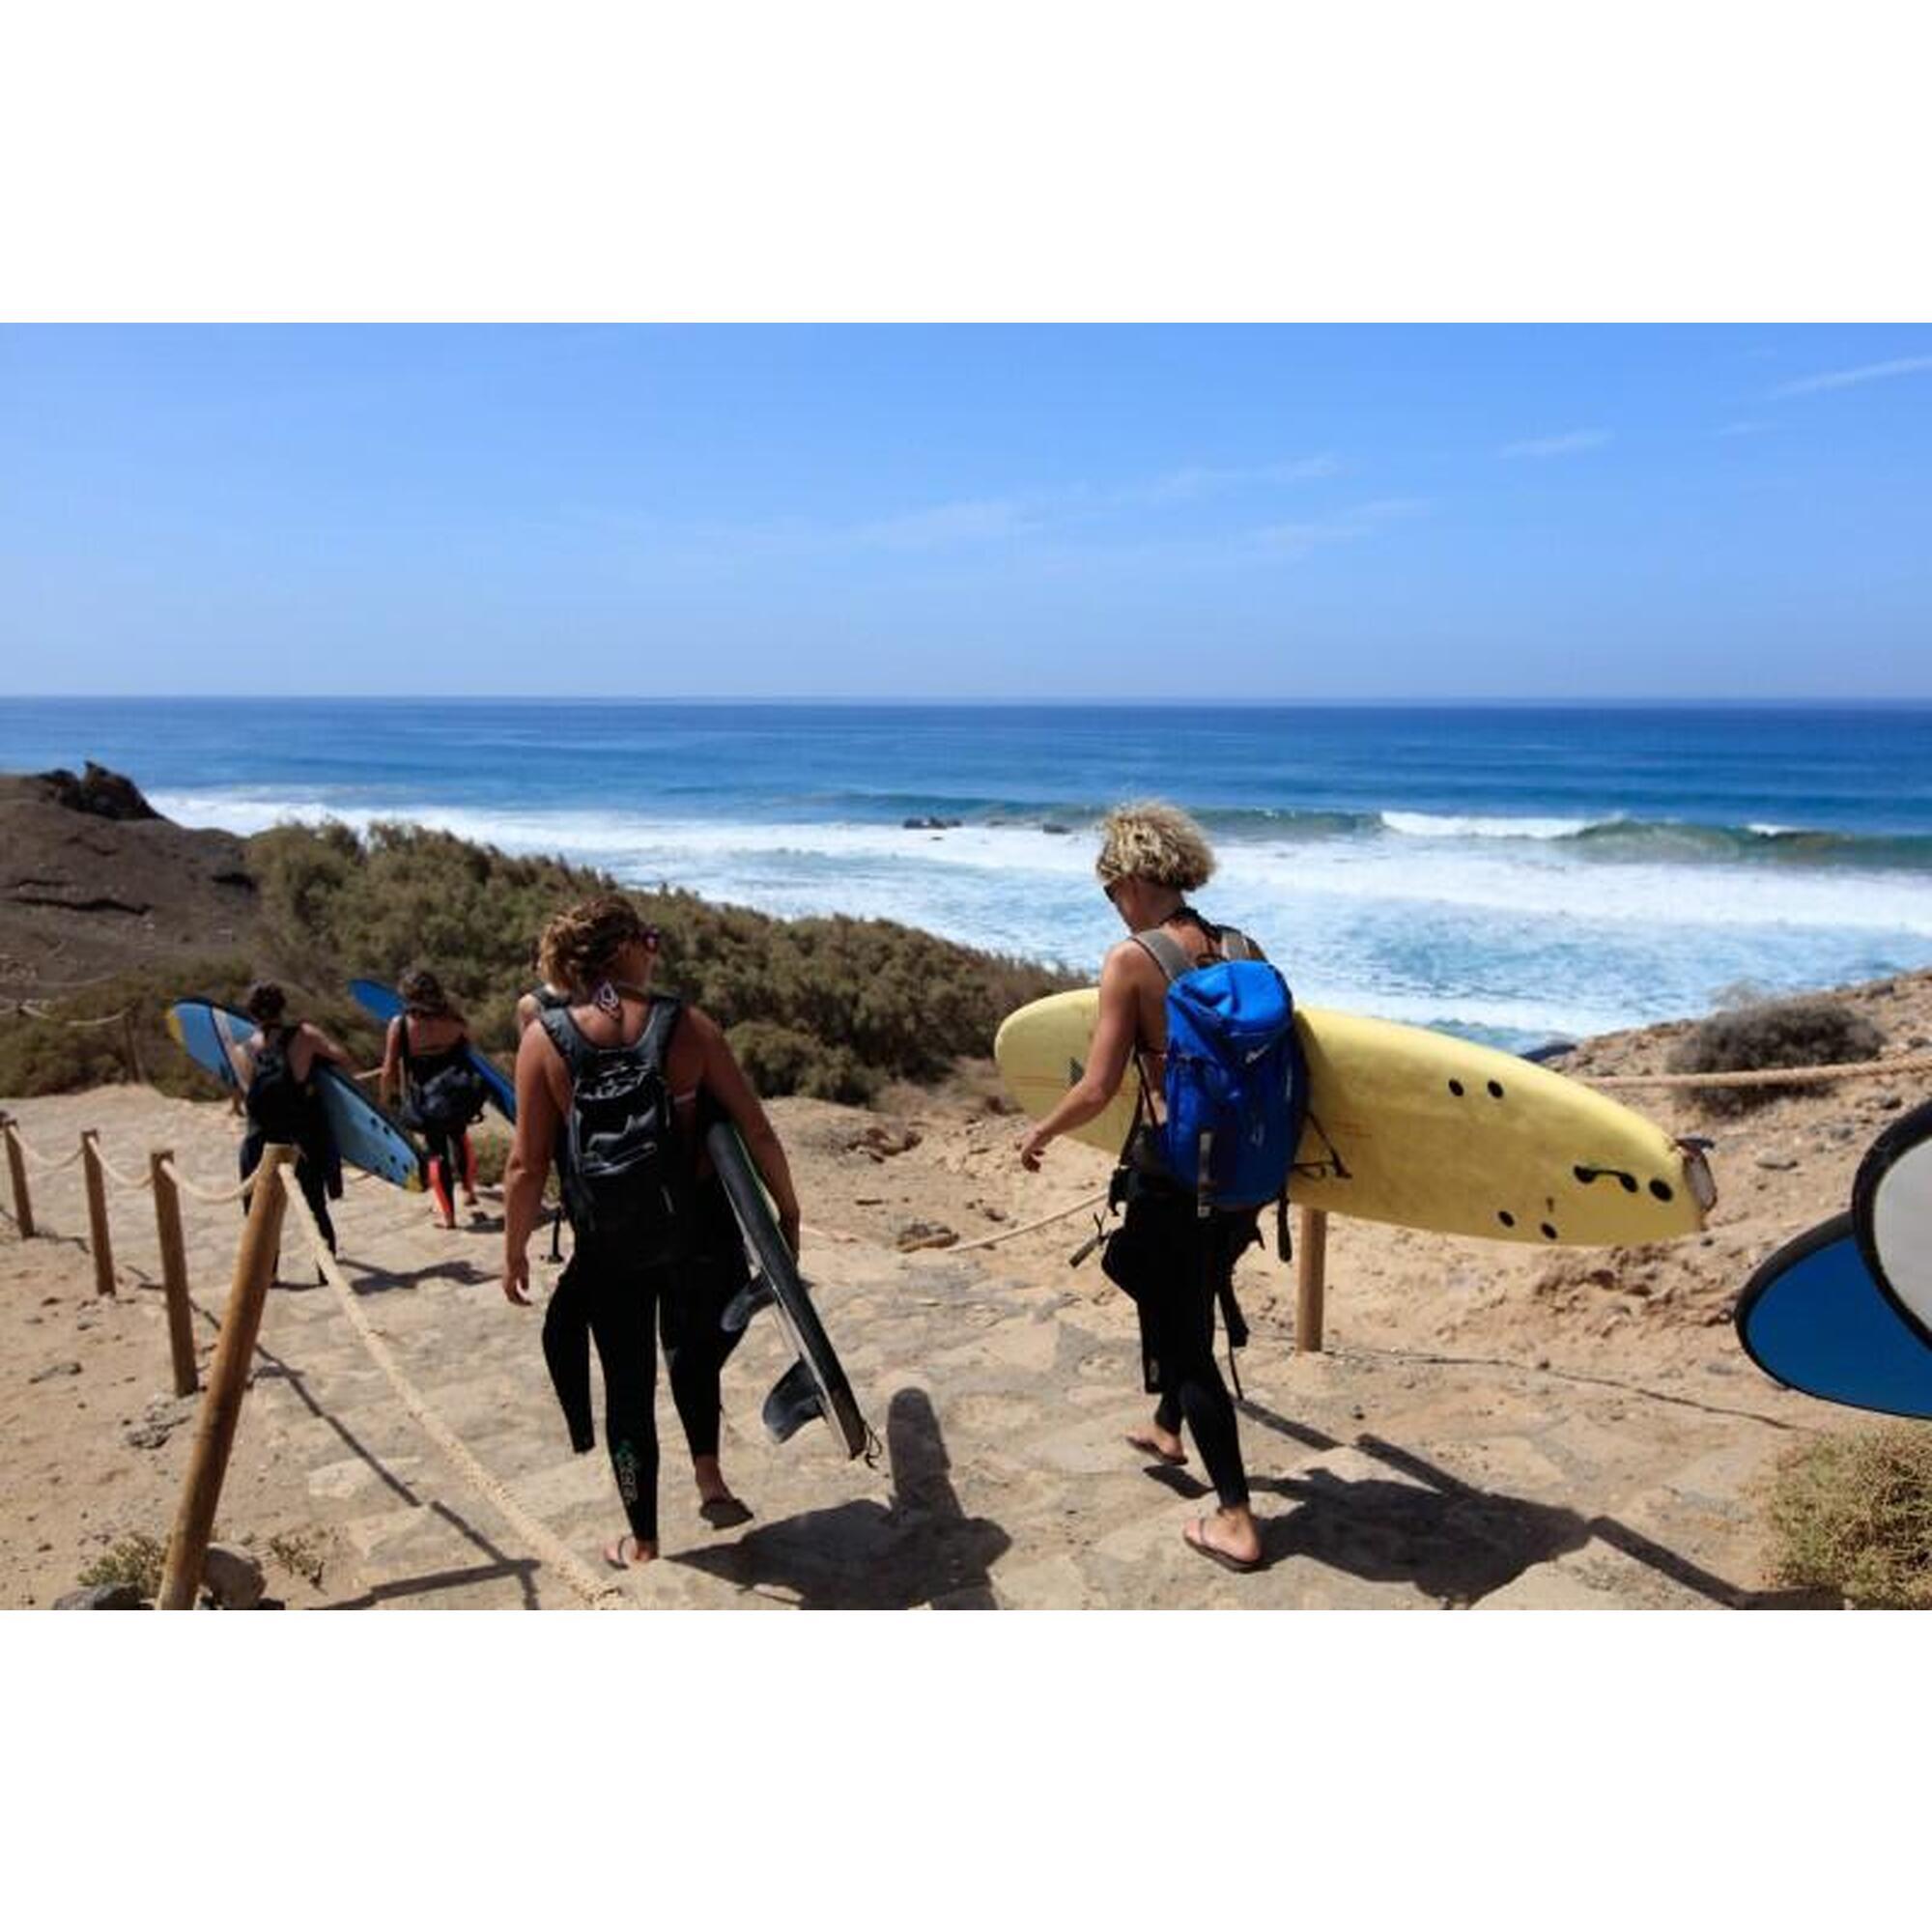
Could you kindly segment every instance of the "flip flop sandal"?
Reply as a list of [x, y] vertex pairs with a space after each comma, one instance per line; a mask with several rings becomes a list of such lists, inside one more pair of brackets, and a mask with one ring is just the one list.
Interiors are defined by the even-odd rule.
[[1183, 1531], [1183, 1541], [1198, 1553], [1236, 1574], [1250, 1574], [1264, 1567], [1264, 1556], [1247, 1560], [1239, 1559], [1208, 1544], [1205, 1539], [1205, 1529], [1208, 1520], [1205, 1517], [1194, 1520]]
[[714, 1529], [724, 1529], [736, 1527], [753, 1520], [753, 1511], [734, 1494], [703, 1501], [698, 1512], [702, 1520]]
[[639, 1548], [638, 1539], [632, 1533], [625, 1533], [613, 1542], [604, 1547], [602, 1553], [607, 1566], [618, 1571], [624, 1571], [639, 1565], [624, 1557], [625, 1545], [630, 1545], [634, 1550]]
[[1161, 1450], [1157, 1445], [1129, 1434], [1123, 1437], [1128, 1446], [1169, 1467], [1185, 1465], [1188, 1460], [1185, 1450], [1175, 1455]]

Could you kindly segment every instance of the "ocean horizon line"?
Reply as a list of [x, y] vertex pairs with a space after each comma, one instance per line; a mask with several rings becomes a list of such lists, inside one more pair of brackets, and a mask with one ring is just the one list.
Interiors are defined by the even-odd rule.
[[1656, 711], [1758, 713], [1810, 711], [1848, 715], [1932, 710], [1932, 695], [1874, 696], [1668, 696], [1270, 697], [1214, 700], [1179, 694], [1140, 697], [1030, 696], [859, 696], [767, 695], [554, 694], [514, 691], [462, 694], [428, 692], [77, 692], [9, 694], [0, 704], [121, 704], [269, 705], [298, 703], [354, 704], [523, 705], [551, 708], [614, 705], [667, 709], [772, 708], [895, 711], [908, 709], [1130, 711], [1185, 709], [1192, 712], [1293, 713], [1328, 711], [1455, 712], [1480, 711], [1614, 712]]

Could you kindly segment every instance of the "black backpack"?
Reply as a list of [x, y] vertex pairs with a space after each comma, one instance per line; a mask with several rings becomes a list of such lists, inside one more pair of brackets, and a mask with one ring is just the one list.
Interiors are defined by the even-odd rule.
[[288, 1050], [294, 1027], [263, 1027], [262, 1045], [253, 1055], [253, 1069], [244, 1100], [249, 1122], [270, 1142], [294, 1141], [307, 1112], [308, 1090], [294, 1077]]
[[625, 1249], [629, 1260], [650, 1266], [677, 1259], [689, 1249], [693, 1215], [692, 1161], [676, 1126], [665, 1058], [683, 1007], [677, 998], [655, 997], [643, 1031], [633, 1046], [600, 1047], [586, 1039], [563, 1006], [543, 1010], [537, 1018], [572, 1075], [572, 1101], [557, 1149], [564, 1203], [578, 1244]]
[[[419, 1057], [412, 1054], [409, 1042], [408, 1014], [399, 1016], [401, 1055], [410, 1096], [409, 1109], [418, 1124], [440, 1134], [463, 1133], [482, 1113], [488, 1094], [482, 1078], [469, 1060], [467, 1047], [444, 1051], [461, 1055], [421, 1080], [415, 1070]], [[444, 1058], [441, 1054], [419, 1056], [431, 1060]]]

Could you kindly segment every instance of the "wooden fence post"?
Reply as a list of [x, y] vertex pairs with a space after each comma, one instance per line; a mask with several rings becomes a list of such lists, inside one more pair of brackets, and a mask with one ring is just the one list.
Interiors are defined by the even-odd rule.
[[1297, 1299], [1295, 1338], [1296, 1353], [1321, 1353], [1325, 1289], [1325, 1252], [1327, 1212], [1306, 1207], [1299, 1210], [1299, 1236], [1297, 1262]]
[[130, 1006], [123, 1014], [123, 1028], [124, 1049], [130, 1071], [130, 1078], [134, 1084], [145, 1084], [145, 1072], [139, 1052], [133, 1018], [133, 1011]]
[[104, 1177], [99, 1147], [99, 1130], [89, 1129], [82, 1133], [83, 1164], [97, 1296], [113, 1297], [115, 1293], [115, 1275]]
[[171, 1149], [151, 1151], [150, 1170], [164, 1289], [175, 1392], [178, 1397], [195, 1393], [198, 1384], [179, 1191], [169, 1166], [173, 1156]]
[[168, 1546], [157, 1609], [192, 1609], [195, 1602], [269, 1289], [275, 1266], [286, 1200], [278, 1173], [295, 1152], [291, 1146], [270, 1145], [257, 1170], [247, 1218], [237, 1253], [231, 1288], [208, 1384], [199, 1410], [188, 1468]]
[[16, 1128], [11, 1118], [6, 1118], [0, 1131], [4, 1131], [15, 1220], [21, 1239], [32, 1238], [36, 1233], [25, 1162]]

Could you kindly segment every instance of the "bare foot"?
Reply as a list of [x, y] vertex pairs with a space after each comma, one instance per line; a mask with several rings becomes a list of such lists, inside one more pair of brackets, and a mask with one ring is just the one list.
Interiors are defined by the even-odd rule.
[[659, 1552], [656, 1541], [642, 1541], [627, 1533], [603, 1548], [604, 1561], [611, 1568], [621, 1570], [641, 1565], [657, 1558]]
[[1169, 1465], [1185, 1464], [1187, 1458], [1184, 1445], [1179, 1435], [1167, 1431], [1154, 1424], [1144, 1430], [1126, 1433], [1125, 1439], [1129, 1445]]
[[1261, 1567], [1263, 1549], [1251, 1512], [1246, 1507], [1236, 1509], [1221, 1508], [1215, 1514], [1191, 1520], [1183, 1530], [1183, 1540], [1192, 1548], [1225, 1567], [1244, 1573]]

